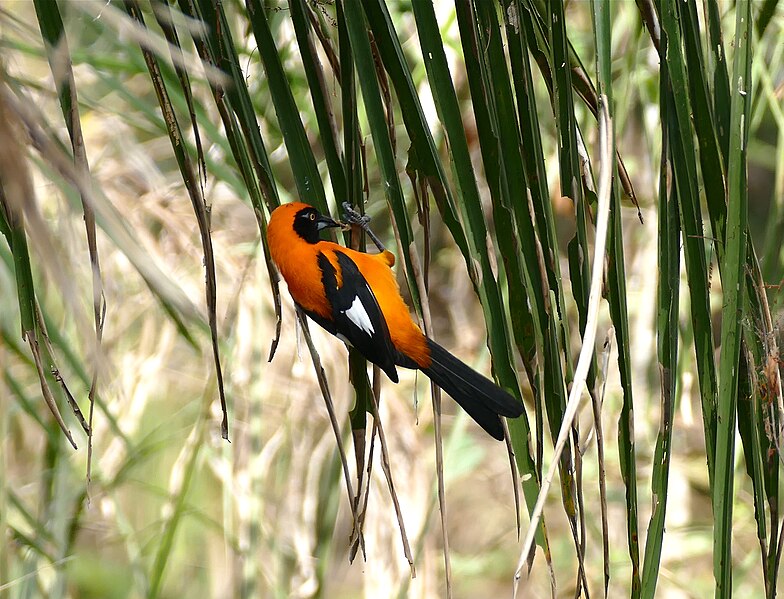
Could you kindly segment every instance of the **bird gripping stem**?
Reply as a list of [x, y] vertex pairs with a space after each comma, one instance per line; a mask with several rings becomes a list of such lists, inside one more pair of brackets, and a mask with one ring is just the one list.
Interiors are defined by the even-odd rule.
[[342, 204], [344, 211], [344, 220], [349, 224], [358, 226], [369, 236], [381, 253], [386, 252], [385, 246], [369, 227], [371, 219], [370, 215], [362, 215], [347, 202], [343, 202]]

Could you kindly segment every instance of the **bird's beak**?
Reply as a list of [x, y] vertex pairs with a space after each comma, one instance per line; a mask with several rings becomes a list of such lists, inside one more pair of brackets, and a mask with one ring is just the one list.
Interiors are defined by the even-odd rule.
[[329, 228], [343, 228], [343, 225], [335, 220], [328, 216], [323, 215], [319, 215], [316, 221], [317, 227], [319, 231]]

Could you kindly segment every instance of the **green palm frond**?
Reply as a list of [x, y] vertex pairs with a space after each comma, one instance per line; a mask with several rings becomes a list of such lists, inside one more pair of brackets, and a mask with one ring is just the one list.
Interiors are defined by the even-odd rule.
[[[136, 0], [73, 3], [40, 0], [0, 8], [0, 299], [0, 439], [0, 596], [159, 596], [203, 593], [248, 596], [496, 595], [517, 585], [521, 592], [650, 597], [677, 588], [696, 594], [776, 596], [781, 553], [780, 480], [782, 424], [781, 345], [784, 210], [783, 23], [776, 0], [759, 3], [521, 0], [435, 2]], [[478, 436], [447, 401], [410, 413], [425, 387], [413, 375], [394, 388], [353, 349], [347, 362], [334, 343], [295, 312], [269, 258], [265, 231], [270, 211], [295, 198], [337, 215], [345, 200], [371, 215], [384, 242], [397, 249], [399, 285], [423, 327], [521, 400], [525, 414], [508, 422], [509, 452]], [[548, 471], [557, 472], [559, 506], [553, 500]], [[299, 335], [304, 335], [311, 361], [299, 359]]]

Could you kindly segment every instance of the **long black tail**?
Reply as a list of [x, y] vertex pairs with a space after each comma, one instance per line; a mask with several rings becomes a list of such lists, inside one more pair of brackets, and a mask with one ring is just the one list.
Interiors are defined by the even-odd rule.
[[432, 381], [452, 397], [485, 431], [498, 440], [503, 440], [503, 428], [499, 416], [515, 418], [522, 414], [523, 406], [517, 399], [487, 378], [475, 371], [432, 340], [428, 339], [432, 362], [431, 366], [422, 370]]

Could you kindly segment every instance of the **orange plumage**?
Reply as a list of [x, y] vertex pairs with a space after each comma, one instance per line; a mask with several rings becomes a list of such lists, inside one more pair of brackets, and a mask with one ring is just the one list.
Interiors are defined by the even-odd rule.
[[392, 342], [396, 349], [415, 361], [419, 367], [430, 367], [430, 357], [425, 336], [419, 327], [411, 318], [408, 307], [400, 295], [399, 288], [391, 267], [395, 262], [395, 256], [389, 251], [377, 254], [362, 253], [328, 241], [319, 241], [313, 245], [296, 235], [292, 235], [295, 215], [301, 210], [309, 208], [308, 204], [294, 202], [280, 206], [273, 213], [268, 226], [268, 239], [272, 258], [286, 281], [292, 298], [307, 311], [312, 311], [326, 318], [331, 317], [331, 308], [327, 300], [316, 258], [319, 253], [323, 253], [336, 269], [340, 286], [342, 274], [335, 255], [336, 250], [345, 254], [355, 263], [366, 279], [386, 319]]
[[305, 203], [293, 202], [279, 207], [272, 213], [267, 232], [267, 237], [272, 259], [287, 283], [292, 298], [311, 318], [327, 330], [358, 349], [367, 359], [381, 367], [393, 381], [397, 382], [396, 366], [419, 369], [449, 394], [493, 437], [500, 440], [504, 434], [500, 416], [517, 417], [522, 413], [522, 403], [485, 377], [472, 369], [425, 335], [413, 320], [403, 299], [391, 268], [395, 262], [394, 256], [385, 250], [378, 254], [362, 253], [319, 238], [320, 230], [341, 225]]

